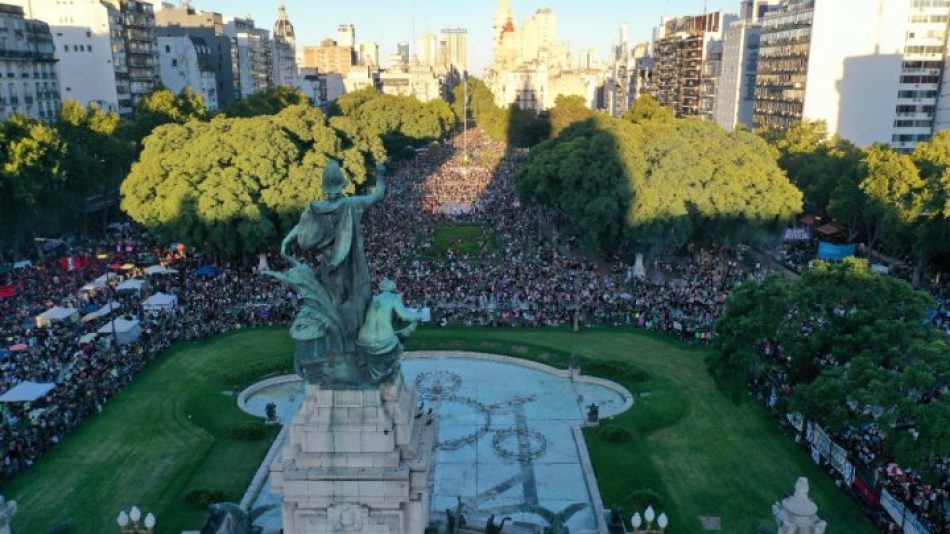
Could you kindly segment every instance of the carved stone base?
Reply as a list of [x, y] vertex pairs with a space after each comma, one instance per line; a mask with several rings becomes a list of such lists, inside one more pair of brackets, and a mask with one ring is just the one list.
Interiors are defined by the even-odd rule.
[[364, 533], [377, 534], [417, 534], [423, 532], [428, 522], [429, 496], [428, 478], [435, 435], [435, 423], [427, 424], [426, 416], [415, 419], [415, 394], [406, 385], [400, 372], [396, 380], [373, 390], [328, 390], [308, 384], [304, 403], [292, 422], [281, 457], [271, 465], [271, 481], [274, 489], [283, 495], [283, 527], [286, 534]]

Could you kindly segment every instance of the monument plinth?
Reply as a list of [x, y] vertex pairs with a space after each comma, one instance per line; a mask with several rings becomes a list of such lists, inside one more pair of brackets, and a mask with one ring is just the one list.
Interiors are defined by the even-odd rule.
[[[405, 308], [393, 281], [382, 280], [379, 294], [371, 298], [370, 283], [360, 232], [361, 214], [384, 196], [384, 168], [378, 167], [376, 188], [370, 195], [343, 197], [347, 181], [335, 161], [325, 169], [323, 189], [327, 199], [308, 204], [296, 225], [281, 243], [281, 255], [290, 267], [285, 271], [262, 271], [296, 291], [302, 306], [290, 330], [295, 343], [295, 368], [306, 384], [305, 400], [292, 422], [279, 459], [271, 464], [271, 484], [283, 497], [282, 509], [283, 533], [292, 534], [366, 533], [371, 534], [419, 534], [428, 524], [430, 466], [435, 436], [432, 419], [416, 413], [414, 392], [406, 385], [400, 368], [401, 338], [411, 334], [420, 315]], [[294, 242], [303, 250], [318, 250], [322, 259], [318, 268], [313, 268], [287, 252]], [[392, 324], [397, 317], [410, 325], [398, 330]]]
[[427, 418], [415, 418], [415, 397], [400, 376], [393, 382], [384, 384], [373, 390], [330, 390], [308, 384], [304, 404], [294, 418], [280, 459], [270, 466], [272, 487], [283, 495], [283, 517], [284, 533], [320, 533], [361, 532], [377, 534], [416, 533], [423, 532], [428, 522], [429, 496], [429, 474], [435, 427]]

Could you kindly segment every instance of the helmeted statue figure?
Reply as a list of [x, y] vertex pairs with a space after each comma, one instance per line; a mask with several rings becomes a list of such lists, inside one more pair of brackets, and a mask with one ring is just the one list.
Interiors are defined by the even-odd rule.
[[[392, 377], [399, 368], [398, 364], [401, 348], [398, 337], [407, 335], [413, 331], [415, 323], [397, 332], [392, 328], [393, 313], [406, 321], [418, 321], [417, 314], [406, 310], [391, 281], [381, 283], [383, 293], [371, 300], [371, 284], [360, 231], [361, 219], [365, 211], [383, 197], [385, 190], [385, 168], [377, 165], [376, 186], [371, 194], [345, 197], [343, 193], [349, 183], [336, 161], [329, 161], [322, 177], [325, 200], [312, 202], [305, 208], [297, 224], [281, 243], [281, 255], [291, 266], [284, 272], [262, 271], [295, 291], [303, 304], [290, 330], [296, 344], [295, 369], [307, 382], [331, 389], [374, 386]], [[318, 251], [321, 265], [315, 270], [288, 252], [294, 242], [304, 251]]]
[[[395, 293], [396, 285], [392, 280], [384, 279], [380, 284], [381, 293], [372, 298], [366, 317], [357, 339], [357, 347], [364, 357], [370, 379], [379, 382], [393, 376], [398, 370], [402, 348], [399, 337], [407, 336], [414, 331], [418, 321], [422, 318], [421, 312], [415, 312], [406, 309], [401, 297]], [[393, 327], [393, 314], [406, 321], [411, 321], [407, 327], [397, 331]]]

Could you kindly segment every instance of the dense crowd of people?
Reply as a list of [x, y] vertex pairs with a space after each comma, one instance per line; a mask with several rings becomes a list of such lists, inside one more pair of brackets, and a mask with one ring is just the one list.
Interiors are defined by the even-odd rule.
[[[429, 308], [433, 322], [442, 325], [547, 326], [618, 326], [659, 331], [689, 342], [706, 343], [712, 341], [712, 328], [731, 289], [746, 280], [763, 278], [769, 269], [733, 252], [692, 249], [683, 254], [646, 260], [640, 270], [616, 260], [585, 260], [582, 244], [558, 235], [555, 215], [540, 207], [521, 204], [514, 191], [514, 177], [526, 154], [507, 151], [475, 129], [444, 142], [432, 144], [413, 159], [393, 167], [388, 182], [388, 198], [368, 211], [363, 230], [372, 279], [393, 278], [408, 305]], [[296, 310], [295, 295], [250, 267], [222, 264], [203, 276], [198, 268], [204, 263], [176, 248], [152, 242], [144, 231], [127, 224], [101, 237], [74, 242], [67, 254], [81, 258], [98, 258], [70, 271], [58, 259], [36, 260], [33, 265], [0, 276], [0, 285], [12, 288], [14, 294], [0, 300], [0, 381], [0, 393], [25, 380], [56, 384], [50, 393], [35, 403], [1, 403], [0, 446], [4, 452], [0, 477], [8, 477], [24, 469], [129, 382], [139, 370], [177, 340], [202, 339], [247, 326], [289, 323]], [[908, 472], [891, 469], [880, 475], [907, 503], [918, 503], [923, 518], [937, 517], [946, 508], [948, 477], [939, 485], [923, 485]], [[878, 430], [869, 426], [836, 437], [867, 470], [880, 463], [883, 447]], [[83, 321], [62, 321], [38, 328], [35, 318], [51, 306], [66, 306], [87, 312], [117, 301], [121, 311]], [[140, 319], [142, 332], [139, 342], [115, 347], [108, 336], [90, 336], [121, 313]], [[480, 229], [475, 252], [459, 243], [444, 250], [434, 248], [436, 229], [461, 224]], [[178, 297], [174, 310], [143, 313], [142, 299], [158, 291]], [[950, 332], [950, 291], [936, 290], [935, 324]], [[815, 248], [805, 243], [787, 250], [787, 260], [807, 265]], [[116, 292], [113, 288], [126, 278], [147, 278], [147, 291]], [[176, 272], [146, 277], [142, 267], [159, 261]], [[84, 284], [106, 273], [114, 273], [102, 289], [83, 290]], [[268, 258], [279, 268], [282, 261], [272, 252]], [[779, 375], [770, 384], [782, 383]]]

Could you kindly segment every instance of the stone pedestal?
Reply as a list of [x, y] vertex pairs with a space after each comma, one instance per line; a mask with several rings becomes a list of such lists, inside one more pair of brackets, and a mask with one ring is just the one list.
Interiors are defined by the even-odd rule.
[[817, 514], [817, 506], [808, 496], [809, 488], [807, 479], [801, 476], [797, 481], [795, 487], [795, 494], [779, 502], [773, 504], [773, 511], [778, 527], [778, 534], [823, 534], [827, 527], [827, 523], [819, 518]]
[[283, 527], [286, 534], [364, 533], [371, 534], [417, 534], [423, 532], [428, 522], [429, 498], [429, 475], [435, 435], [435, 423], [428, 424], [426, 415], [416, 419], [415, 393], [405, 384], [401, 372], [395, 381], [370, 390], [326, 390], [317, 385], [307, 385], [306, 398], [293, 420], [280, 458], [271, 465], [271, 481], [274, 489], [283, 495]]

